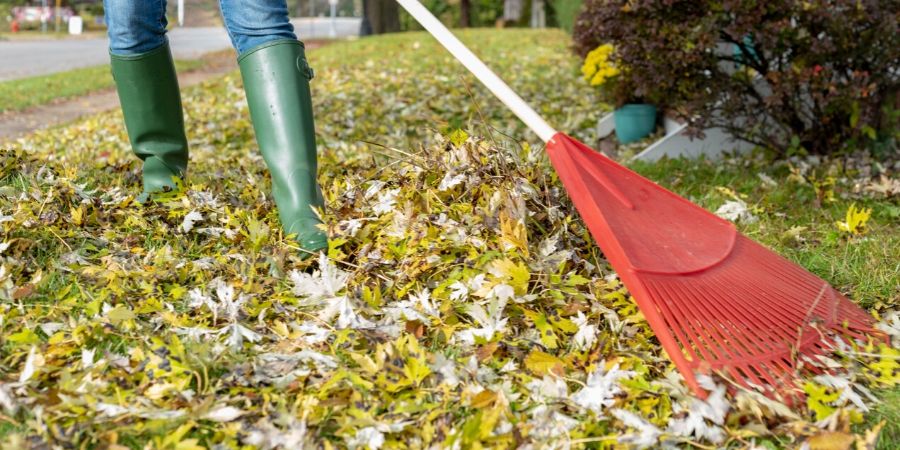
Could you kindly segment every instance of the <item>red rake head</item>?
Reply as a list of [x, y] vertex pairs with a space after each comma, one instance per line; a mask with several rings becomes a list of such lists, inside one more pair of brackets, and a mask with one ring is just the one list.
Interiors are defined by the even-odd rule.
[[870, 316], [818, 277], [738, 233], [732, 224], [625, 168], [560, 132], [547, 145], [548, 154], [579, 213], [611, 264], [633, 296], [661, 343], [695, 394], [706, 395], [695, 379], [695, 372], [721, 371], [739, 383], [778, 391], [790, 386], [798, 368], [798, 357], [824, 354], [830, 344], [828, 335], [836, 333], [860, 337], [872, 332]]

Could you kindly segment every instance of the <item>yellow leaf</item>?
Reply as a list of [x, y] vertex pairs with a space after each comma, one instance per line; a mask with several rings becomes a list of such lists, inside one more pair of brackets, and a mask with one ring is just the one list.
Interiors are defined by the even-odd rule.
[[148, 398], [153, 400], [157, 400], [164, 397], [171, 390], [175, 389], [175, 385], [172, 383], [168, 383], [167, 382], [153, 385], [146, 389], [143, 395]]
[[736, 193], [733, 189], [721, 186], [717, 186], [715, 189], [720, 193], [726, 196], [735, 200], [741, 200], [740, 196]]
[[417, 385], [423, 381], [431, 372], [431, 371], [424, 359], [413, 357], [408, 358], [404, 367], [403, 371], [406, 376], [413, 384]]
[[860, 436], [856, 444], [856, 450], [875, 450], [877, 445], [881, 430], [886, 425], [886, 420], [883, 420], [871, 429], [866, 431], [863, 436]]
[[371, 382], [362, 378], [359, 374], [352, 372], [348, 372], [348, 378], [353, 386], [367, 390], [371, 390], [375, 385]]
[[531, 276], [527, 266], [521, 263], [518, 264], [507, 258], [492, 261], [491, 266], [491, 273], [502, 278], [515, 290], [516, 294], [521, 295], [527, 293], [529, 280]]
[[374, 361], [367, 355], [361, 355], [353, 353], [350, 356], [366, 373], [371, 374], [375, 374], [382, 369], [382, 365], [378, 364]]
[[174, 450], [206, 450], [206, 447], [200, 445], [198, 439], [191, 438], [193, 439], [188, 439], [177, 443]]
[[807, 227], [801, 226], [793, 226], [782, 234], [781, 238], [785, 241], [803, 241], [802, 235], [807, 229]]
[[[182, 450], [194, 450], [196, 447], [196, 439], [184, 439], [184, 436], [194, 427], [194, 423], [186, 423], [175, 430], [168, 433], [162, 438], [161, 443], [157, 437], [158, 442], [157, 447], [160, 448], [174, 448]], [[182, 442], [185, 442], [189, 445], [186, 447], [180, 447]], [[195, 447], [191, 447], [192, 444]]]
[[878, 374], [877, 381], [888, 386], [893, 386], [900, 383], [900, 350], [895, 349], [883, 344], [880, 345], [880, 354], [876, 361], [868, 365], [870, 369], [872, 369]]
[[803, 388], [807, 395], [807, 402], [808, 408], [816, 413], [816, 420], [822, 420], [829, 416], [836, 409], [830, 404], [838, 399], [840, 394], [837, 392], [831, 392], [826, 386], [820, 386], [807, 381]]
[[278, 335], [283, 338], [287, 338], [290, 334], [290, 330], [285, 323], [279, 320], [275, 320], [272, 326], [272, 330]]
[[564, 375], [564, 362], [555, 356], [538, 350], [533, 350], [526, 358], [524, 362], [526, 367], [536, 375], [541, 376], [545, 375], [549, 373], [554, 373], [558, 375]]
[[136, 315], [128, 307], [123, 305], [119, 305], [114, 308], [108, 312], [106, 316], [111, 324], [117, 326], [125, 322], [133, 319]]
[[850, 434], [839, 432], [824, 432], [814, 436], [807, 441], [809, 445], [810, 450], [849, 450], [855, 440], [854, 436]]
[[456, 129], [448, 135], [448, 138], [453, 145], [458, 147], [464, 144], [468, 140], [469, 136], [466, 132], [461, 129]]
[[497, 393], [487, 389], [482, 391], [473, 397], [471, 401], [471, 407], [476, 408], [483, 408], [488, 406], [494, 402], [498, 397]]
[[534, 324], [540, 333], [541, 341], [546, 348], [553, 349], [557, 349], [557, 337], [552, 327], [543, 313], [525, 310], [524, 313]]
[[527, 237], [527, 230], [522, 220], [515, 220], [511, 218], [504, 212], [500, 213], [501, 237], [501, 242], [505, 250], [509, 250], [515, 248], [520, 250], [525, 257], [529, 256]]
[[70, 213], [73, 225], [80, 226], [84, 223], [85, 208], [82, 205], [77, 208], [71, 208]]
[[6, 340], [16, 343], [26, 345], [30, 345], [39, 344], [41, 341], [38, 335], [33, 331], [29, 328], [24, 328], [22, 331], [12, 334], [6, 337]]
[[855, 203], [850, 205], [846, 213], [846, 220], [843, 222], [835, 222], [838, 229], [847, 233], [855, 235], [859, 235], [864, 234], [867, 230], [866, 225], [872, 213], [872, 208], [859, 208], [858, 210]]
[[178, 300], [189, 290], [185, 287], [180, 285], [177, 285], [172, 288], [169, 293], [171, 298], [174, 300]]

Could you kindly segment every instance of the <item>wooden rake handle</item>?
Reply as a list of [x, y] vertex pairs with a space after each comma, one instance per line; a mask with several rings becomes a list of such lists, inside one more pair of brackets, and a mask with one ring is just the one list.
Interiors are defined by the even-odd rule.
[[483, 84], [505, 105], [521, 120], [546, 143], [558, 132], [552, 127], [517, 94], [460, 41], [417, 0], [397, 0], [400, 5]]

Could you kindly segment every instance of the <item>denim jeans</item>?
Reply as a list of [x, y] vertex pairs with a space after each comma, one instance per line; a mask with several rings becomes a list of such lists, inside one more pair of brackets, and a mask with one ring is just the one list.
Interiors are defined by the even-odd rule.
[[[104, 0], [105, 17], [108, 28], [110, 53], [119, 56], [128, 56], [145, 53], [161, 46], [166, 42], [166, 28], [168, 23], [165, 14], [167, 0]], [[286, 0], [220, 0], [220, 6], [226, 29], [233, 45], [239, 55], [252, 48], [270, 41], [282, 39], [297, 39], [289, 20]]]

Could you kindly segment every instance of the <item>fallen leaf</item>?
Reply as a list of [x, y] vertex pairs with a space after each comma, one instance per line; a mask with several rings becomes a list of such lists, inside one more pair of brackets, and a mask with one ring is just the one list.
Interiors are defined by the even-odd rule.
[[561, 376], [565, 371], [565, 365], [563, 361], [557, 357], [541, 351], [533, 350], [526, 358], [524, 362], [525, 366], [533, 373], [538, 376], [542, 376], [551, 373]]
[[824, 432], [811, 437], [807, 442], [810, 450], [850, 450], [856, 438], [851, 434], [839, 432]]

